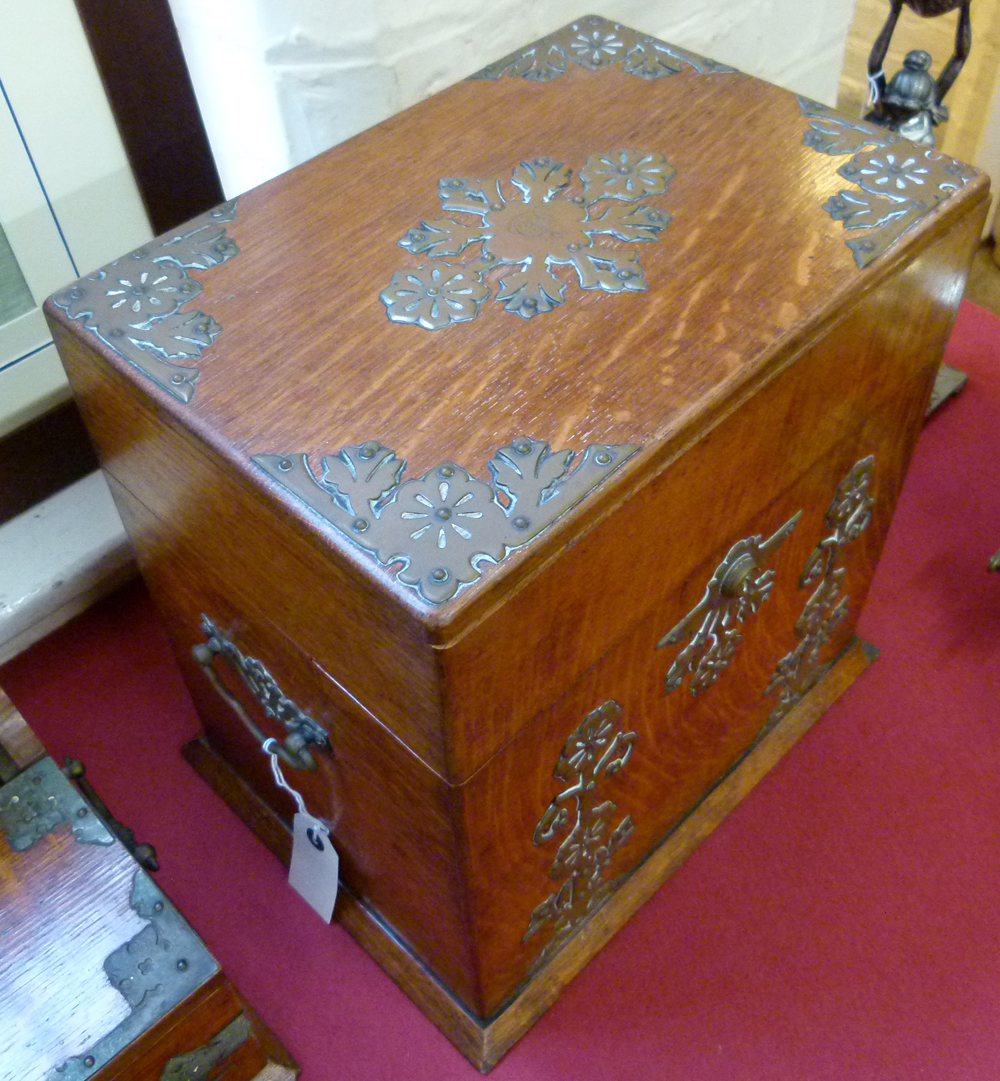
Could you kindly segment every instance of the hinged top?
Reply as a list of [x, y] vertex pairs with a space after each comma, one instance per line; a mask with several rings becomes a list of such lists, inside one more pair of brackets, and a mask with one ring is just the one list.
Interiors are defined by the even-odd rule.
[[110, 361], [299, 518], [321, 544], [340, 550], [423, 619], [446, 623], [479, 591], [512, 572], [531, 545], [654, 468], [681, 433], [694, 434], [748, 386], [759, 382], [829, 315], [985, 193], [986, 179], [944, 155], [607, 20], [588, 16], [82, 281], [52, 300], [50, 315], [88, 334]]

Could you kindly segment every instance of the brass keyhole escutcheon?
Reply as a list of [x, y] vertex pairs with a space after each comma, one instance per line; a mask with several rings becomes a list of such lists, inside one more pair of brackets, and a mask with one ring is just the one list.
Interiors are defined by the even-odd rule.
[[746, 581], [757, 568], [755, 560], [747, 553], [738, 558], [725, 574], [719, 586], [719, 590], [723, 597], [733, 599], [739, 596]]

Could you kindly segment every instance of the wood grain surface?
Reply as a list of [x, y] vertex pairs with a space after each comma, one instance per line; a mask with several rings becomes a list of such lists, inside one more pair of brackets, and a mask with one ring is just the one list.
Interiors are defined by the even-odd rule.
[[0, 687], [0, 783], [5, 783], [18, 773], [43, 757], [46, 751], [4, 691]]
[[[679, 867], [700, 844], [877, 656], [877, 650], [869, 643], [854, 638], [823, 680], [762, 738], [648, 856], [611, 898], [565, 947], [488, 1019], [478, 1018], [450, 994], [392, 928], [347, 889], [340, 890], [335, 917], [475, 1067], [486, 1074], [558, 998], [565, 986]], [[249, 790], [239, 775], [201, 739], [185, 746], [185, 756], [211, 786], [286, 864], [291, 858], [291, 831], [280, 817]]]
[[[870, 270], [860, 274], [844, 241], [844, 230], [821, 207], [844, 183], [835, 171], [840, 162], [801, 144], [807, 125], [793, 95], [745, 75], [683, 73], [647, 83], [614, 67], [594, 73], [576, 67], [547, 85], [515, 78], [464, 81], [242, 197], [237, 221], [229, 227], [241, 254], [202, 276], [199, 303], [224, 329], [205, 359], [195, 401], [186, 407], [160, 391], [109, 350], [98, 350], [155, 401], [305, 525], [318, 548], [341, 551], [351, 545], [257, 473], [251, 454], [303, 452], [315, 456], [375, 437], [407, 460], [410, 477], [450, 459], [482, 477], [492, 452], [520, 433], [580, 451], [590, 442], [637, 443], [644, 449], [614, 480], [619, 488], [661, 456], [664, 442], [681, 430], [700, 425], [716, 406], [772, 367], [794, 342], [905, 259], [909, 251], [985, 195], [984, 176], [945, 203]], [[648, 200], [674, 217], [658, 241], [637, 245], [650, 287], [647, 292], [612, 295], [570, 287], [561, 308], [525, 321], [489, 301], [474, 321], [431, 332], [389, 322], [378, 296], [396, 271], [428, 260], [411, 256], [396, 243], [410, 226], [440, 215], [437, 180], [447, 176], [508, 177], [517, 162], [546, 154], [580, 169], [591, 154], [626, 147], [661, 152], [678, 171], [665, 194]], [[506, 589], [522, 555], [514, 554], [440, 609], [431, 609], [367, 557], [357, 561], [347, 558], [447, 642], [462, 625], [462, 611], [487, 589]], [[66, 321], [65, 313], [49, 308], [50, 319]]]
[[[14, 851], [5, 833], [0, 829], [0, 1062], [1, 1081], [44, 1081], [71, 1057], [84, 1054], [130, 1015], [129, 1001], [107, 979], [104, 960], [149, 925], [130, 904], [137, 864], [118, 841], [105, 845], [78, 843], [65, 822], [23, 851]], [[159, 1078], [169, 1059], [201, 1047], [244, 1011], [250, 1020], [250, 1035], [205, 1078], [224, 1075], [230, 1081], [250, 1081], [272, 1062], [297, 1072], [297, 1067], [270, 1031], [251, 1012], [223, 972], [216, 972], [92, 1075], [95, 1081], [148, 1081]]]
[[[547, 85], [513, 78], [462, 83], [242, 198], [232, 231], [241, 253], [203, 276], [198, 304], [224, 327], [204, 362], [193, 404], [181, 405], [50, 308], [55, 338], [206, 730], [206, 743], [188, 754], [218, 780], [223, 760], [244, 778], [238, 801], [276, 850], [284, 847], [262, 807], [287, 821], [293, 808], [271, 782], [266, 757], [190, 658], [203, 613], [269, 670], [287, 695], [331, 732], [316, 772], [295, 774], [311, 810], [332, 822], [347, 890], [366, 914], [392, 928], [440, 988], [482, 1022], [520, 994], [549, 931], [523, 939], [535, 909], [555, 887], [550, 872], [559, 841], [534, 844], [536, 825], [561, 788], [552, 774], [567, 738], [590, 711], [613, 699], [636, 740], [629, 768], [607, 779], [605, 795], [636, 828], [605, 870], [609, 880], [634, 871], [756, 744], [776, 703], [764, 694], [778, 661], [797, 645], [796, 624], [811, 593], [799, 580], [811, 552], [828, 535], [827, 508], [856, 461], [875, 456], [872, 523], [845, 552], [847, 614], [820, 656], [828, 664], [848, 646], [882, 547], [986, 210], [987, 181], [976, 178], [862, 271], [822, 203], [843, 186], [835, 159], [802, 145], [806, 125], [794, 96], [739, 74], [678, 75], [648, 83], [614, 68], [594, 73], [575, 68]], [[580, 168], [592, 153], [628, 147], [663, 153], [678, 172], [664, 195], [647, 200], [674, 218], [659, 240], [638, 246], [650, 290], [616, 295], [568, 288], [563, 306], [525, 321], [487, 300], [476, 320], [432, 332], [388, 322], [379, 294], [397, 269], [419, 263], [395, 243], [410, 225], [440, 214], [435, 187], [443, 175], [506, 176], [517, 161], [546, 155]], [[329, 453], [374, 437], [410, 461], [410, 476], [449, 459], [484, 477], [489, 456], [518, 433], [580, 450], [589, 442], [640, 443], [643, 449], [562, 520], [436, 610], [271, 482], [249, 460], [253, 453]], [[770, 535], [800, 511], [797, 527], [775, 556], [773, 595], [741, 629], [744, 639], [718, 683], [694, 697], [685, 686], [665, 695], [663, 678], [676, 652], [655, 645], [698, 602], [714, 570], [737, 540]], [[257, 713], [268, 736], [281, 729]]]

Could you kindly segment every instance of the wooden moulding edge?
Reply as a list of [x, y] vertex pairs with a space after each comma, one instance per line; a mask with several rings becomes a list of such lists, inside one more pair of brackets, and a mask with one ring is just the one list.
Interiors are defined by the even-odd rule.
[[[636, 868], [615, 893], [567, 944], [517, 992], [501, 1012], [484, 1021], [471, 1014], [435, 977], [383, 919], [343, 887], [338, 897], [336, 919], [477, 1069], [487, 1073], [557, 999], [564, 987], [654, 893], [868, 666], [877, 656], [876, 648], [856, 637], [822, 680], [782, 720], [777, 723]], [[286, 865], [291, 857], [291, 834], [287, 826], [201, 737], [183, 746], [184, 758]]]

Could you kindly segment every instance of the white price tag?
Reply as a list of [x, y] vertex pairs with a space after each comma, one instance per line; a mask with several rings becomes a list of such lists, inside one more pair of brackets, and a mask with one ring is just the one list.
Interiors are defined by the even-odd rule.
[[289, 883], [327, 923], [331, 921], [337, 894], [338, 882], [339, 858], [325, 825], [310, 815], [301, 812], [295, 814], [293, 825], [293, 846], [289, 877]]

